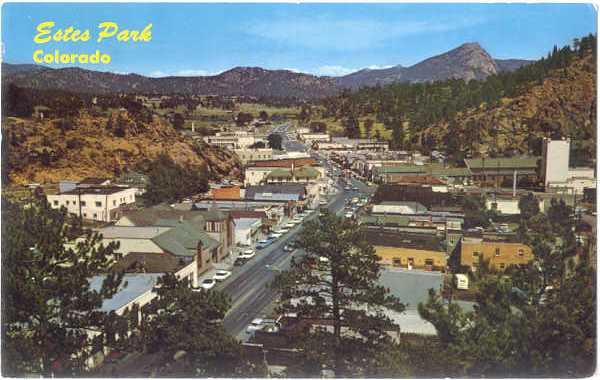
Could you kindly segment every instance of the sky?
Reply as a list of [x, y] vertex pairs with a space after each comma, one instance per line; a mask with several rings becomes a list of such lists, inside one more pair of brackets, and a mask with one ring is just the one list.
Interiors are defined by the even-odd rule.
[[[556, 45], [561, 46], [571, 43], [572, 39], [596, 32], [596, 12], [591, 4], [304, 4], [216, 4], [115, 3], [93, 4], [62, 3], [4, 3], [2, 7], [2, 60], [11, 63], [33, 63], [33, 52], [39, 49], [52, 53], [56, 48], [62, 53], [92, 54], [97, 50], [112, 56], [111, 64], [46, 65], [51, 67], [80, 66], [87, 69], [154, 76], [181, 75], [213, 75], [237, 66], [258, 66], [269, 69], [285, 69], [321, 75], [339, 76], [364, 68], [382, 68], [397, 65], [409, 66], [468, 42], [477, 42], [495, 58], [539, 59]], [[46, 21], [55, 21], [54, 31], [71, 26], [82, 30], [89, 29], [92, 38], [86, 42], [53, 42], [36, 45], [34, 38], [38, 24]], [[98, 24], [105, 21], [116, 22], [120, 29], [140, 30], [152, 22], [152, 39], [147, 42], [119, 42], [112, 39], [97, 43]]]

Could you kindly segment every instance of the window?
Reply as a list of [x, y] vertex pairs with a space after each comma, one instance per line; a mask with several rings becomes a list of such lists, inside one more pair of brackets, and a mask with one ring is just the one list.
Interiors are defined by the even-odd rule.
[[100, 201], [96, 201], [95, 204], [96, 207], [102, 207], [102, 202]]
[[477, 251], [473, 252], [472, 256], [473, 254], [473, 257], [478, 257], [479, 256], [479, 252], [475, 252]]
[[393, 266], [401, 266], [401, 259], [399, 258], [393, 258]]
[[432, 259], [426, 259], [425, 261], [425, 265], [428, 266], [433, 266], [434, 264], [434, 260]]
[[83, 217], [86, 218], [87, 218], [87, 213], [83, 213]]
[[59, 201], [58, 200], [54, 200], [53, 202], [54, 206], [58, 206], [59, 205]]
[[495, 248], [495, 256], [500, 256], [500, 248]]
[[116, 200], [113, 200], [113, 206], [116, 206]]
[[500, 263], [500, 269], [504, 269], [505, 268], [505, 264], [504, 263]]
[[70, 202], [69, 200], [66, 200], [66, 204], [67, 206], [71, 203]]
[[93, 216], [94, 219], [97, 219], [97, 213], [94, 213]]
[[523, 255], [524, 257], [524, 251], [523, 249], [519, 249], [518, 251], [518, 255], [522, 257]]
[[86, 206], [86, 202], [84, 201], [82, 201], [80, 202], [81, 206], [85, 207]]

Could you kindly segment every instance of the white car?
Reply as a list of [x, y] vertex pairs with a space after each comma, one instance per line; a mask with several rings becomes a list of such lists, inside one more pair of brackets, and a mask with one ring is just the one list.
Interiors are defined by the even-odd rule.
[[246, 250], [245, 250], [237, 256], [239, 257], [237, 258], [246, 259], [250, 259], [254, 257], [255, 255], [255, 251], [252, 249], [248, 249]]
[[259, 330], [263, 327], [263, 319], [261, 318], [255, 318], [248, 326], [246, 330], [247, 333], [253, 332]]
[[278, 230], [274, 231], [275, 233], [283, 235], [284, 234], [290, 231], [289, 230], [287, 227], [283, 227], [285, 228], [282, 228]]
[[206, 279], [201, 282], [201, 288], [208, 290], [212, 289], [216, 284], [216, 280], [214, 279]]
[[222, 270], [218, 270], [213, 277], [214, 280], [218, 281], [222, 281], [226, 279], [231, 276], [232, 273], [230, 271]]
[[351, 212], [346, 212], [345, 215], [346, 218], [351, 218], [353, 217], [353, 213]]
[[295, 227], [296, 223], [295, 223], [291, 221], [285, 224], [285, 228], [290, 229], [294, 227]]
[[280, 238], [283, 234], [278, 231], [277, 231], [270, 233], [268, 236], [269, 238], [274, 239]]

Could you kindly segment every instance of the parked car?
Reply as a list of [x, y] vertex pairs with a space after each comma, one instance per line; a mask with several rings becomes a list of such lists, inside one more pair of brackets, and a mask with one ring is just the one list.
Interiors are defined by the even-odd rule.
[[268, 240], [263, 240], [259, 241], [256, 247], [256, 249], [262, 249], [271, 245], [274, 240], [275, 239], [266, 239]]
[[231, 276], [232, 273], [230, 271], [224, 270], [218, 270], [213, 277], [216, 281], [222, 281], [226, 279]]
[[[247, 249], [238, 255], [238, 258], [243, 259], [250, 259], [254, 257], [256, 253], [255, 252], [253, 249]], [[260, 242], [259, 243], [260, 245]]]
[[201, 288], [208, 290], [212, 289], [216, 284], [216, 280], [214, 279], [204, 279], [201, 284]]
[[252, 321], [248, 326], [246, 329], [246, 332], [250, 333], [261, 329], [262, 328], [263, 320], [262, 318], [256, 318], [252, 320]]
[[283, 248], [284, 251], [287, 252], [293, 252], [295, 248], [290, 244], [286, 244]]
[[277, 232], [273, 231], [275, 232], [271, 232], [268, 236], [269, 239], [272, 240], [279, 238], [283, 235], [283, 234], [278, 231]]
[[295, 227], [296, 223], [294, 223], [291, 221], [285, 224], [285, 228], [291, 229], [291, 228]]

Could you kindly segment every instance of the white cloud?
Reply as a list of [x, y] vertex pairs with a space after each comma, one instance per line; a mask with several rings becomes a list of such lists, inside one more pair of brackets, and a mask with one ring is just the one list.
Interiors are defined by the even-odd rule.
[[165, 72], [160, 70], [156, 70], [149, 73], [148, 76], [153, 77], [181, 76], [209, 76], [218, 75], [224, 71], [214, 71], [212, 72], [207, 70], [197, 69], [186, 69], [173, 72]]
[[314, 74], [324, 76], [341, 76], [349, 74], [358, 70], [353, 68], [349, 68], [337, 65], [326, 65], [317, 68], [314, 72]]
[[157, 70], [149, 73], [148, 76], [153, 77], [164, 77], [169, 76], [168, 74], [162, 71], [158, 70]]
[[366, 49], [385, 41], [417, 34], [426, 34], [437, 33], [466, 28], [483, 23], [484, 19], [477, 17], [469, 18], [439, 19], [397, 22], [368, 19], [341, 19], [328, 15], [318, 15], [311, 18], [284, 18], [272, 20], [262, 20], [244, 25], [244, 29], [247, 33], [284, 44], [308, 48], [341, 50], [345, 51]]
[[389, 68], [394, 67], [394, 65], [371, 65], [367, 67], [367, 69], [374, 70], [388, 69]]
[[208, 71], [204, 70], [201, 70], [187, 69], [185, 70], [181, 70], [175, 73], [175, 75], [180, 76], [205, 76], [210, 75]]

